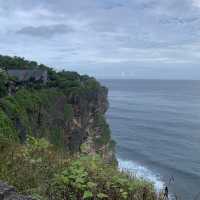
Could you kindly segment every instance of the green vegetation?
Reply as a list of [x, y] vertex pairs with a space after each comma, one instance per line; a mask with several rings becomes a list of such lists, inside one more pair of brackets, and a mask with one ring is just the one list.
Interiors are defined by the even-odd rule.
[[91, 91], [93, 94], [95, 91], [99, 91], [103, 89], [102, 88], [101, 86], [95, 79], [85, 75], [82, 76], [75, 72], [62, 71], [57, 73], [52, 70], [48, 70], [49, 79], [48, 86], [49, 87], [55, 87], [61, 89], [67, 95], [77, 95], [89, 97]]
[[17, 69], [15, 68], [21, 69], [30, 68], [34, 69], [32, 68], [36, 68], [40, 67], [38, 68], [47, 67], [43, 65], [38, 65], [37, 62], [33, 61], [29, 61], [24, 59], [24, 58], [17, 57], [15, 56], [16, 57], [4, 56], [0, 55], [0, 67], [4, 69]]
[[72, 105], [65, 103], [64, 106], [64, 113], [61, 107], [60, 110], [57, 106], [60, 98], [66, 98], [63, 93], [54, 89], [46, 90], [48, 89], [36, 90], [30, 90], [24, 89], [18, 91], [15, 96], [9, 96], [5, 97], [0, 100], [0, 135], [4, 135], [5, 137], [9, 137], [16, 138], [18, 134], [22, 142], [26, 140], [26, 135], [28, 134], [39, 137], [44, 137], [50, 140], [53, 144], [62, 145], [63, 147], [63, 127], [58, 125], [62, 124], [64, 125], [67, 120], [71, 120], [73, 114]]
[[5, 113], [3, 112], [1, 108], [0, 109], [0, 140], [4, 138], [7, 138], [12, 141], [18, 141], [18, 137], [17, 132], [11, 121]]
[[7, 87], [6, 86], [8, 82], [8, 78], [3, 71], [0, 71], [0, 98], [7, 95], [8, 91]]
[[108, 144], [111, 139], [111, 133], [110, 128], [106, 121], [104, 116], [100, 114], [98, 114], [96, 118], [96, 126], [99, 127], [100, 127], [100, 128], [99, 132], [101, 133], [99, 137], [96, 138], [96, 143], [100, 146], [102, 146], [102, 144]]
[[[7, 84], [12, 77], [8, 77], [6, 73], [0, 72], [0, 112], [2, 120], [0, 130], [0, 135], [16, 138], [16, 134], [23, 143], [26, 139], [26, 135], [29, 134], [38, 137], [45, 137], [54, 144], [59, 146], [63, 146], [64, 136], [63, 130], [67, 122], [73, 119], [74, 115], [73, 110], [73, 105], [79, 104], [79, 107], [85, 107], [87, 110], [87, 103], [92, 102], [96, 105], [97, 94], [102, 93], [105, 89], [93, 78], [86, 76], [87, 75], [82, 76], [75, 72], [68, 72], [66, 71], [56, 72], [52, 69], [33, 61], [28, 61], [23, 58], [4, 56], [0, 56], [0, 66], [4, 69], [45, 69], [48, 73], [48, 81], [47, 85], [41, 85], [32, 83], [23, 85], [19, 85], [16, 94], [13, 96], [7, 96], [8, 92]], [[110, 137], [106, 132], [104, 135]], [[63, 104], [62, 109], [59, 104]]]
[[[43, 86], [43, 88], [56, 88], [61, 90], [65, 92], [65, 94], [70, 95], [81, 95], [88, 96], [88, 93], [91, 92], [98, 91], [102, 89], [100, 85], [95, 79], [90, 77], [86, 75], [80, 75], [76, 72], [72, 72], [66, 71], [57, 72], [47, 66], [38, 63], [34, 61], [29, 61], [23, 58], [18, 57], [14, 57], [4, 56], [0, 55], [0, 67], [5, 70], [12, 69], [38, 69], [47, 70], [48, 74], [48, 82], [46, 86]], [[1, 84], [0, 88], [0, 97], [7, 94], [5, 90], [5, 84]], [[25, 86], [33, 88], [40, 89], [42, 86], [35, 85], [29, 84]], [[6, 77], [2, 78], [2, 73], [0, 73], [0, 84], [2, 80], [3, 82], [5, 82], [4, 78]], [[2, 85], [3, 87], [2, 89], [1, 87]]]
[[108, 199], [124, 200], [122, 199], [135, 200], [142, 200], [145, 195], [147, 200], [152, 200], [157, 199], [152, 185], [142, 180], [136, 179], [134, 176], [119, 172], [115, 167], [105, 164], [98, 155], [96, 156], [77, 156], [73, 158], [62, 153], [46, 140], [42, 138], [40, 139], [36, 139], [32, 137], [28, 137], [26, 144], [22, 145], [5, 141], [0, 143], [1, 154], [0, 155], [0, 179], [14, 185], [20, 193], [31, 195], [37, 199], [41, 199], [64, 200], [62, 199], [77, 200], [88, 199], [93, 200]]
[[[24, 84], [14, 85], [16, 91], [12, 96], [8, 96], [8, 89], [10, 81], [12, 77], [8, 77], [5, 72], [0, 72], [0, 180], [7, 182], [15, 187], [19, 193], [32, 196], [39, 200], [81, 200], [85, 199], [92, 200], [155, 200], [156, 196], [154, 189], [151, 183], [136, 178], [132, 175], [118, 171], [112, 157], [115, 146], [115, 142], [111, 140], [111, 136], [110, 129], [105, 119], [104, 114], [107, 104], [106, 97], [107, 93], [107, 89], [103, 87], [93, 78], [86, 76], [82, 76], [75, 72], [56, 72], [52, 69], [33, 61], [28, 61], [22, 58], [16, 57], [0, 56], [0, 66], [4, 69], [45, 69], [48, 73], [48, 81], [46, 85], [33, 82]], [[71, 148], [75, 146], [77, 151], [82, 147], [85, 145], [92, 152], [86, 152], [93, 154], [97, 152], [98, 155], [89, 156], [83, 155], [79, 152], [74, 152]], [[106, 164], [103, 160], [107, 155], [110, 164]], [[16, 81], [12, 79], [12, 85]], [[87, 137], [92, 139], [88, 142]], [[69, 154], [73, 152], [73, 156]]]
[[64, 116], [65, 120], [71, 120], [74, 114], [73, 115], [73, 110], [72, 105], [68, 104], [66, 104], [64, 108]]

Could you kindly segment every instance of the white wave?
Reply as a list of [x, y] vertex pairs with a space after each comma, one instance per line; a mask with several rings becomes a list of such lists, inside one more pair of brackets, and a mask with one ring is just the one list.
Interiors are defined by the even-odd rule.
[[119, 158], [118, 157], [119, 168], [120, 170], [129, 171], [129, 172], [134, 174], [136, 177], [141, 178], [145, 180], [149, 181], [153, 183], [157, 192], [163, 190], [165, 184], [164, 183], [160, 178], [160, 176], [159, 174], [155, 174], [149, 169], [148, 168], [141, 165], [135, 162], [128, 160], [123, 160]]

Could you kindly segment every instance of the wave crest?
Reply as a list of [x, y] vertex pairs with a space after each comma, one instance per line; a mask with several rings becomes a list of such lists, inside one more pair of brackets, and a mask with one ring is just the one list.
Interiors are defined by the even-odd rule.
[[120, 158], [118, 158], [119, 169], [121, 170], [125, 170], [130, 172], [134, 174], [136, 177], [141, 178], [145, 180], [149, 181], [153, 183], [157, 192], [161, 192], [159, 191], [163, 190], [165, 184], [164, 183], [161, 179], [159, 174], [154, 174], [151, 170], [146, 167], [143, 166], [138, 163], [128, 160], [124, 160]]

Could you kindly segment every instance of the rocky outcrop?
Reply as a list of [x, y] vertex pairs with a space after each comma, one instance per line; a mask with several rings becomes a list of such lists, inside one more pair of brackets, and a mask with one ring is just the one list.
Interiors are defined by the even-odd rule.
[[19, 195], [16, 193], [15, 188], [6, 184], [7, 183], [0, 182], [0, 200], [35, 200], [32, 198], [27, 196]]
[[87, 93], [81, 96], [73, 96], [69, 101], [73, 108], [73, 114], [74, 112], [73, 118], [69, 123], [68, 130], [65, 132], [69, 134], [69, 141], [68, 145], [70, 149], [70, 150], [74, 151], [80, 150], [80, 146], [87, 140], [89, 136], [94, 136], [99, 133], [97, 133], [97, 128], [95, 122], [97, 115], [104, 115], [104, 114], [107, 110], [108, 106], [107, 95], [107, 89], [102, 87], [97, 91], [93, 91], [89, 93]]
[[108, 89], [104, 87], [99, 87], [98, 89], [92, 90], [81, 95], [77, 96], [72, 96], [69, 100], [68, 98], [68, 102], [73, 108], [73, 116], [72, 120], [68, 121], [68, 126], [65, 131], [65, 135], [68, 135], [68, 141], [65, 145], [71, 151], [75, 151], [75, 152], [79, 151], [83, 153], [89, 154], [93, 154], [97, 153], [101, 155], [106, 161], [111, 162], [115, 160], [115, 155], [113, 143], [110, 136], [111, 132], [109, 127], [104, 116], [109, 107], [108, 98]]

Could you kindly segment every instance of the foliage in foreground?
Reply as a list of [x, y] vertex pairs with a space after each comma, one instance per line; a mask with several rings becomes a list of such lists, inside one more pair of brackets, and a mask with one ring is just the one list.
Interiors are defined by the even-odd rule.
[[29, 137], [26, 144], [22, 145], [10, 143], [8, 140], [1, 139], [0, 144], [0, 148], [1, 152], [0, 157], [0, 179], [9, 183], [17, 188], [18, 192], [30, 195], [38, 199], [63, 200], [76, 200], [89, 199], [93, 200], [98, 199], [105, 199], [122, 200], [120, 199], [137, 200], [143, 199], [150, 200], [157, 199], [152, 185], [142, 180], [137, 179], [132, 176], [120, 172], [114, 167], [103, 162], [100, 157], [96, 156], [91, 157], [82, 155], [82, 156], [71, 157], [61, 152], [51, 145], [44, 139], [36, 139], [32, 137]]

